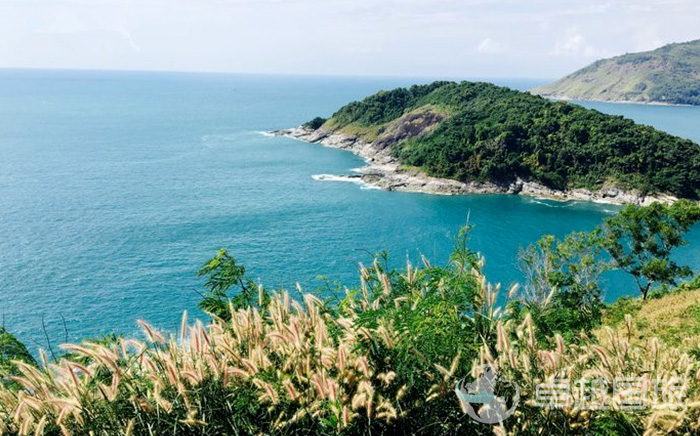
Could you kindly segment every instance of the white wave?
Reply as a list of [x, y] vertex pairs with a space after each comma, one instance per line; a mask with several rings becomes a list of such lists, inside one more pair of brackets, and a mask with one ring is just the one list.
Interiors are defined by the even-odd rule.
[[335, 175], [327, 174], [319, 174], [317, 175], [312, 175], [312, 179], [319, 181], [340, 182], [344, 182], [353, 183], [361, 186], [361, 189], [382, 189], [378, 187], [367, 183], [363, 181], [360, 177], [352, 176]]
[[319, 181], [347, 182], [356, 183], [364, 183], [359, 177], [355, 177], [338, 175], [322, 174], [317, 175], [312, 175], [312, 179]]
[[557, 208], [569, 207], [574, 206], [575, 202], [571, 200], [560, 200], [545, 198], [537, 197], [533, 197], [532, 202], [538, 204], [543, 205], [548, 207]]

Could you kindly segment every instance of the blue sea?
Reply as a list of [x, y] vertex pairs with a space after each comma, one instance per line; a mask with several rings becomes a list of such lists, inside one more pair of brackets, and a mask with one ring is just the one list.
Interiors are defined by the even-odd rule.
[[[507, 285], [523, 280], [517, 268], [517, 251], [547, 233], [562, 236], [574, 230], [590, 230], [619, 209], [613, 206], [572, 202], [564, 203], [514, 196], [472, 196], [452, 197], [373, 190], [356, 184], [313, 180], [317, 174], [343, 174], [363, 165], [363, 161], [350, 153], [288, 139], [264, 136], [261, 132], [296, 126], [315, 116], [328, 116], [344, 104], [383, 89], [431, 81], [427, 79], [269, 76], [163, 73], [46, 71], [0, 70], [0, 315], [5, 326], [33, 349], [46, 344], [42, 323], [52, 342], [75, 341], [110, 332], [134, 334], [137, 319], [144, 319], [164, 329], [175, 329], [184, 309], [201, 317], [197, 309], [202, 282], [194, 272], [223, 246], [248, 268], [249, 274], [269, 288], [293, 289], [297, 281], [305, 291], [323, 287], [325, 278], [352, 286], [358, 284], [358, 262], [370, 263], [373, 253], [388, 249], [391, 263], [398, 267], [423, 255], [437, 263], [445, 263], [461, 225], [472, 224], [471, 247], [484, 255], [489, 280]], [[700, 108], [585, 103], [599, 111], [620, 114], [700, 143]], [[679, 251], [678, 258], [700, 269], [700, 230], [690, 233], [691, 245]], [[634, 284], [614, 275], [607, 281], [606, 300], [635, 292]], [[542, 81], [492, 80], [498, 84], [528, 90]]]

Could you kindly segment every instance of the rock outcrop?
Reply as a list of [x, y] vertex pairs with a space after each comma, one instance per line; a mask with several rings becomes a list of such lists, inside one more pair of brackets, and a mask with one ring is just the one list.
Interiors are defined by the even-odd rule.
[[283, 136], [338, 149], [346, 150], [364, 158], [367, 166], [359, 170], [359, 174], [346, 175], [332, 178], [332, 180], [361, 181], [369, 185], [391, 191], [417, 192], [444, 195], [484, 194], [514, 194], [565, 201], [586, 201], [611, 204], [627, 204], [648, 205], [654, 202], [672, 203], [678, 199], [667, 195], [646, 195], [633, 191], [625, 191], [614, 187], [606, 188], [596, 191], [585, 189], [575, 189], [564, 191], [556, 190], [535, 182], [518, 179], [510, 183], [480, 182], [462, 182], [456, 180], [432, 177], [417, 169], [403, 167], [390, 152], [391, 145], [410, 137], [422, 134], [439, 123], [436, 118], [422, 117], [420, 121], [412, 117], [404, 124], [415, 123], [413, 127], [409, 125], [395, 126], [396, 130], [388, 129], [374, 141], [368, 142], [361, 137], [319, 129], [315, 130], [302, 127], [269, 132], [275, 136]]

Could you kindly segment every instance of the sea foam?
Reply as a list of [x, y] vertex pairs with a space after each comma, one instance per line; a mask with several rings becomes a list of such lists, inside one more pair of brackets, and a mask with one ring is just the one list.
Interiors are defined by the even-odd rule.
[[381, 189], [373, 185], [368, 184], [358, 177], [354, 176], [333, 175], [329, 174], [319, 174], [317, 175], [312, 175], [313, 179], [318, 181], [341, 182], [347, 182], [356, 184], [361, 186], [362, 189]]

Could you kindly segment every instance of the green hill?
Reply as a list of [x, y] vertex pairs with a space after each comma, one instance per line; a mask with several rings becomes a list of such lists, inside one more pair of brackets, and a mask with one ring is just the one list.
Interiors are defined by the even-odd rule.
[[609, 186], [646, 193], [660, 193], [693, 199], [698, 198], [700, 186], [700, 149], [697, 144], [633, 122], [620, 116], [612, 116], [564, 102], [553, 102], [541, 97], [486, 83], [436, 82], [432, 84], [381, 92], [343, 107], [327, 120], [316, 118], [304, 126], [318, 137], [341, 134], [353, 141], [367, 143], [378, 153], [387, 151], [405, 166], [417, 167], [432, 176], [468, 182], [508, 183], [518, 179], [537, 182], [554, 189], [563, 190], [582, 188], [597, 190]]
[[670, 44], [655, 50], [646, 52], [627, 54], [609, 59], [600, 60], [551, 84], [533, 89], [533, 93], [549, 97], [586, 100], [623, 101], [646, 103], [659, 103], [700, 105], [700, 40], [690, 42]]
[[[660, 298], [650, 300], [645, 302], [638, 299], [630, 299], [624, 298], [607, 307], [603, 324], [621, 332], [625, 327], [623, 317], [627, 313], [633, 316], [635, 330], [631, 340], [636, 343], [641, 344], [650, 338], [656, 337], [671, 345], [690, 349], [700, 346], [700, 290], [686, 289], [673, 292]], [[601, 328], [597, 333], [599, 337], [604, 333]]]

